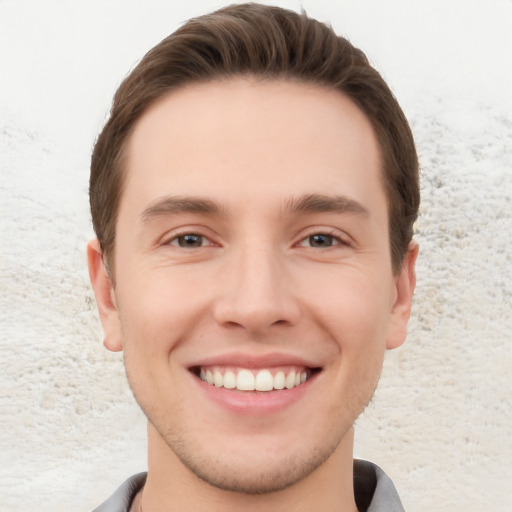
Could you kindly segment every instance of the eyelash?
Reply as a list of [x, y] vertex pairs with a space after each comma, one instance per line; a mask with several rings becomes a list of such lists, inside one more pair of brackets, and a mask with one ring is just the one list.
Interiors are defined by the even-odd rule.
[[[179, 234], [170, 239], [166, 244], [169, 245], [186, 249], [191, 249], [195, 248], [206, 247], [215, 245], [209, 238], [204, 235], [198, 233], [190, 232], [186, 232], [188, 233]], [[210, 242], [205, 244], [201, 242], [201, 245], [194, 245], [190, 244], [188, 245], [180, 245], [180, 239], [186, 239], [186, 237], [195, 237], [202, 240], [202, 242], [206, 241]]]
[[[318, 231], [320, 232], [315, 232], [301, 239], [297, 245], [297, 246], [302, 247], [325, 249], [337, 246], [346, 246], [350, 244], [347, 241], [336, 235], [327, 231]], [[179, 234], [170, 239], [166, 244], [171, 246], [178, 247], [185, 249], [191, 249], [212, 246], [216, 245], [206, 236], [198, 233], [188, 232], [187, 233]], [[317, 246], [307, 245], [307, 241], [311, 244], [316, 236], [318, 241], [321, 244]], [[190, 236], [191, 242], [190, 244], [185, 243], [181, 244], [180, 241], [184, 241]], [[200, 240], [201, 244], [199, 245], [194, 245], [194, 238]], [[327, 242], [323, 247], [322, 245], [322, 239]]]
[[[345, 240], [335, 234], [328, 231], [319, 231], [311, 234], [300, 240], [298, 246], [303, 247], [325, 249], [338, 246], [347, 246], [350, 244]], [[320, 245], [320, 246], [305, 245], [308, 241], [310, 244], [315, 237], [318, 237], [318, 242], [322, 239], [328, 239], [331, 243], [324, 246]]]

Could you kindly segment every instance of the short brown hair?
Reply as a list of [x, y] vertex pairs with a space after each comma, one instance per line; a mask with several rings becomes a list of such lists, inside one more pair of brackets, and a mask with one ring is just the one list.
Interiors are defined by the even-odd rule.
[[106, 259], [112, 270], [117, 214], [124, 181], [123, 160], [125, 145], [138, 119], [153, 102], [170, 91], [188, 84], [209, 81], [230, 76], [251, 75], [265, 78], [290, 80], [313, 84], [337, 90], [349, 97], [366, 115], [372, 124], [380, 143], [383, 163], [383, 179], [388, 203], [390, 247], [393, 271], [398, 272], [412, 236], [413, 225], [419, 208], [418, 160], [410, 127], [398, 103], [382, 77], [370, 64], [365, 54], [346, 39], [335, 34], [331, 27], [298, 13], [277, 7], [251, 3], [229, 6], [207, 15], [192, 19], [149, 51], [123, 82], [115, 94], [109, 118], [96, 142], [92, 156], [89, 193], [93, 225]]

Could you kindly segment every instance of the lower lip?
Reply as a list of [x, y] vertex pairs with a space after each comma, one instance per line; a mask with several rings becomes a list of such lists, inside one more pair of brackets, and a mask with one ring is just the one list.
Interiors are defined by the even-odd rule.
[[316, 372], [306, 381], [298, 386], [291, 389], [276, 390], [267, 392], [257, 391], [241, 391], [234, 389], [229, 389], [213, 386], [203, 381], [194, 375], [193, 378], [210, 400], [233, 412], [241, 414], [251, 414], [258, 415], [275, 413], [290, 406], [299, 400], [311, 387], [318, 376]]

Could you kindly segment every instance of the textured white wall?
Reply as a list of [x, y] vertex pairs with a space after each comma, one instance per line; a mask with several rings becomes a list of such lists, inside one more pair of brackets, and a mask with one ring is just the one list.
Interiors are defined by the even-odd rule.
[[[409, 512], [510, 510], [512, 473], [511, 377], [512, 141], [512, 3], [508, 0], [396, 1], [337, 1], [302, 1], [309, 13], [331, 23], [364, 49], [391, 84], [413, 125], [421, 160], [423, 201], [416, 234], [421, 246], [415, 307], [407, 344], [388, 354], [378, 394], [357, 425], [356, 454], [379, 463], [393, 476]], [[127, 388], [120, 355], [105, 351], [85, 268], [85, 245], [91, 234], [87, 200], [89, 152], [117, 84], [141, 54], [191, 16], [222, 5], [214, 1], [173, 2], [120, 0], [104, 2], [1, 0], [0, 5], [1, 68], [0, 197], [0, 335], [1, 343], [0, 366], [0, 509], [7, 512], [89, 510], [108, 495], [127, 475], [145, 468], [145, 423]], [[298, 9], [299, 1], [280, 4]]]

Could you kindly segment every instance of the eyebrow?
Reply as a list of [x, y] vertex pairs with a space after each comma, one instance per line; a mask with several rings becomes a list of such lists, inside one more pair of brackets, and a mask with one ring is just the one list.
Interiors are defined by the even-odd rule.
[[356, 201], [345, 196], [334, 196], [319, 194], [309, 194], [296, 198], [292, 198], [287, 201], [285, 210], [291, 213], [320, 213], [324, 212], [349, 213], [355, 213], [367, 217], [369, 216], [369, 211], [363, 205]]
[[221, 208], [214, 202], [207, 199], [194, 197], [170, 196], [166, 196], [158, 199], [144, 210], [141, 217], [143, 222], [147, 222], [156, 217], [173, 214], [188, 213], [200, 213], [214, 215], [222, 213]]
[[[369, 217], [369, 211], [362, 205], [358, 202], [345, 196], [332, 196], [320, 194], [308, 194], [296, 198], [292, 197], [286, 202], [284, 211], [288, 213], [320, 213], [324, 212], [349, 213], [354, 213]], [[219, 215], [223, 213], [223, 209], [216, 203], [208, 199], [198, 197], [166, 196], [158, 199], [144, 210], [141, 217], [143, 222], [147, 222], [156, 217], [175, 214], [188, 213], [199, 213], [211, 215]]]

